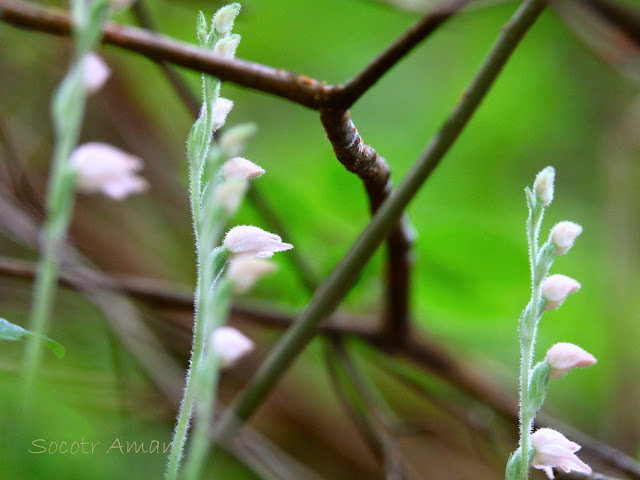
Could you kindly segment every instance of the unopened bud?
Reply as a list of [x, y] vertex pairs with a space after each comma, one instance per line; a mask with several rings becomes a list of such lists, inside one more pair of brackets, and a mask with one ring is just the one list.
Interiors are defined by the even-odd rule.
[[260, 258], [269, 258], [273, 256], [273, 253], [292, 249], [293, 245], [283, 242], [280, 236], [265, 231], [257, 227], [251, 226], [244, 225], [234, 227], [226, 234], [223, 245], [227, 250], [233, 254], [245, 254], [254, 255]]
[[537, 174], [534, 184], [534, 192], [536, 196], [541, 202], [543, 206], [547, 206], [552, 202], [554, 194], [554, 186], [555, 172], [554, 167], [548, 166]]
[[550, 240], [556, 247], [556, 255], [563, 255], [572, 247], [575, 240], [582, 232], [582, 227], [574, 222], [566, 221], [561, 221], [552, 228], [550, 236]]
[[234, 22], [240, 11], [241, 7], [240, 3], [233, 3], [220, 8], [213, 17], [213, 25], [216, 31], [222, 36], [226, 36], [233, 28]]
[[227, 158], [235, 157], [242, 154], [245, 150], [249, 142], [255, 135], [257, 131], [257, 127], [255, 123], [242, 123], [225, 129], [220, 138], [218, 145]]
[[277, 265], [271, 261], [246, 255], [242, 255], [234, 258], [230, 262], [227, 273], [229, 279], [233, 282], [235, 293], [240, 294], [248, 292], [258, 279], [265, 275], [273, 272], [277, 269]]
[[236, 179], [226, 181], [219, 185], [215, 190], [216, 200], [223, 208], [227, 216], [230, 216], [236, 213], [240, 206], [248, 187], [248, 183], [246, 180]]
[[591, 366], [597, 362], [595, 357], [581, 348], [571, 343], [557, 343], [549, 349], [546, 355], [546, 363], [550, 366], [549, 378], [554, 379], [559, 378], [565, 375], [574, 368]]
[[252, 351], [254, 347], [254, 342], [236, 329], [228, 326], [221, 326], [212, 333], [210, 339], [210, 345], [215, 353], [218, 357], [222, 368], [226, 368], [234, 365], [238, 360]]
[[111, 73], [110, 69], [104, 60], [97, 54], [93, 52], [90, 52], [85, 55], [82, 61], [83, 73], [83, 79], [85, 91], [89, 94], [94, 93], [101, 89], [108, 79]]
[[227, 180], [237, 179], [246, 180], [254, 179], [264, 174], [265, 170], [252, 162], [242, 157], [235, 157], [225, 162], [221, 168], [221, 174], [224, 179]]
[[236, 34], [232, 34], [228, 36], [219, 40], [216, 44], [213, 50], [214, 53], [228, 58], [234, 58], [239, 44], [242, 36]]
[[213, 120], [212, 131], [214, 132], [224, 125], [227, 117], [233, 107], [233, 101], [222, 97], [219, 97], [216, 101], [213, 107]]
[[560, 274], [556, 274], [547, 278], [542, 285], [542, 295], [546, 302], [544, 308], [546, 310], [550, 310], [557, 309], [564, 301], [568, 295], [576, 291], [580, 288], [580, 284], [575, 280], [569, 277]]

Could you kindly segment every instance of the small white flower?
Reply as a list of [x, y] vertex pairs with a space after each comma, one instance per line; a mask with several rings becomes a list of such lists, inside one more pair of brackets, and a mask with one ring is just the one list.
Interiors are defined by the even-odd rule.
[[249, 185], [247, 180], [235, 179], [224, 182], [217, 187], [215, 191], [216, 199], [222, 206], [227, 216], [230, 216], [237, 212], [240, 206]]
[[570, 441], [560, 433], [554, 430], [547, 428], [542, 428], [533, 433], [531, 439], [531, 443], [534, 449], [534, 455], [532, 459], [531, 465], [535, 468], [543, 470], [551, 480], [555, 477], [551, 468], [561, 468], [565, 473], [572, 471], [588, 474], [592, 472], [591, 468], [579, 459], [574, 453], [582, 447], [574, 442]]
[[554, 187], [555, 171], [553, 167], [549, 166], [538, 173], [534, 182], [534, 193], [540, 200], [543, 206], [547, 206], [552, 202], [554, 194]]
[[219, 146], [222, 151], [228, 158], [235, 157], [243, 153], [247, 146], [247, 145], [256, 133], [257, 127], [255, 123], [243, 123], [227, 128], [220, 137]]
[[559, 274], [555, 274], [547, 278], [542, 285], [542, 295], [546, 302], [543, 310], [550, 310], [557, 309], [564, 301], [568, 295], [578, 290], [581, 286], [579, 282], [569, 277]]
[[221, 176], [227, 181], [235, 179], [246, 180], [254, 179], [264, 174], [265, 170], [252, 162], [242, 157], [235, 157], [225, 162], [221, 168]]
[[582, 227], [578, 224], [568, 221], [561, 221], [552, 228], [550, 236], [551, 242], [555, 244], [556, 248], [556, 255], [564, 255], [573, 245], [575, 240], [582, 232]]
[[146, 191], [148, 187], [147, 181], [135, 173], [142, 169], [144, 163], [141, 159], [110, 145], [97, 142], [90, 142], [77, 147], [72, 154], [69, 161], [77, 176], [77, 187], [79, 191], [86, 193], [101, 192], [116, 200], [121, 200], [132, 194]]
[[245, 254], [254, 255], [260, 258], [269, 258], [273, 256], [273, 253], [292, 249], [293, 245], [287, 243], [283, 243], [280, 236], [265, 231], [257, 227], [251, 226], [243, 225], [232, 228], [226, 235], [223, 244], [232, 254]]
[[217, 131], [221, 127], [223, 126], [229, 113], [233, 107], [233, 101], [222, 97], [219, 97], [216, 101], [213, 108], [213, 124], [212, 128], [213, 132]]
[[213, 17], [213, 25], [216, 31], [222, 36], [226, 35], [233, 29], [234, 22], [240, 11], [241, 7], [239, 3], [233, 3], [220, 8]]
[[85, 90], [88, 94], [94, 93], [101, 89], [109, 77], [111, 72], [110, 69], [103, 59], [97, 54], [93, 52], [90, 52], [84, 56], [82, 65], [83, 69], [83, 78]]
[[550, 368], [549, 375], [549, 379], [554, 379], [559, 378], [565, 375], [574, 368], [591, 366], [597, 362], [594, 356], [574, 344], [566, 343], [557, 343], [549, 349], [546, 355], [546, 361]]
[[210, 344], [218, 357], [222, 368], [226, 368], [232, 366], [241, 358], [251, 352], [254, 348], [254, 342], [243, 334], [238, 330], [234, 328], [226, 326], [221, 326], [212, 333], [210, 339]]
[[234, 293], [241, 294], [248, 292], [258, 279], [267, 274], [274, 272], [277, 268], [276, 264], [267, 260], [247, 255], [242, 255], [231, 259], [228, 269], [228, 278], [234, 283]]
[[214, 47], [213, 52], [216, 54], [229, 58], [233, 59], [234, 58], [242, 36], [236, 34], [232, 34], [228, 36], [219, 40]]

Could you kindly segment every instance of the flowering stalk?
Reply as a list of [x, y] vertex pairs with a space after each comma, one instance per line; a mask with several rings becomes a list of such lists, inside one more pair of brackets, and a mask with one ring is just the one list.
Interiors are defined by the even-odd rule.
[[[200, 113], [189, 134], [187, 142], [187, 154], [189, 165], [190, 200], [197, 255], [197, 281], [195, 295], [194, 331], [190, 365], [187, 374], [184, 393], [173, 438], [165, 479], [176, 480], [186, 441], [189, 424], [198, 387], [197, 383], [204, 351], [207, 329], [206, 320], [212, 312], [212, 303], [216, 281], [224, 269], [229, 253], [225, 247], [215, 248], [217, 234], [223, 221], [222, 212], [213, 194], [215, 179], [207, 165], [208, 154], [211, 145], [213, 132], [223, 124], [232, 105], [229, 100], [219, 99], [220, 81], [212, 76], [202, 74], [203, 101]], [[220, 39], [227, 36], [240, 7], [237, 3], [222, 8], [216, 15], [210, 29], [202, 12], [198, 16], [197, 33], [201, 48], [212, 52]], [[221, 12], [225, 12], [226, 23], [215, 22]]]
[[42, 252], [38, 265], [29, 328], [35, 334], [29, 337], [25, 354], [24, 395], [29, 398], [35, 386], [38, 368], [42, 354], [42, 343], [39, 339], [45, 335], [56, 288], [56, 281], [59, 269], [59, 253], [67, 231], [74, 204], [74, 194], [75, 172], [68, 161], [78, 141], [85, 105], [86, 90], [84, 80], [85, 76], [84, 59], [97, 44], [102, 33], [101, 26], [109, 5], [106, 0], [98, 0], [88, 3], [83, 0], [72, 0], [72, 6], [74, 46], [74, 58], [65, 77], [58, 88], [52, 103], [52, 118], [56, 139], [46, 201], [46, 218], [42, 233]]
[[[552, 477], [552, 466], [564, 468], [568, 466], [586, 471], [583, 463], [572, 459], [579, 446], [570, 442], [555, 431], [550, 435], [536, 433], [537, 445], [532, 445], [532, 429], [534, 420], [546, 397], [549, 378], [558, 378], [572, 368], [591, 365], [596, 361], [590, 354], [571, 344], [559, 344], [550, 350], [545, 361], [533, 366], [534, 348], [539, 321], [544, 311], [558, 308], [569, 294], [581, 287], [577, 281], [563, 275], [547, 276], [556, 256], [566, 254], [582, 230], [580, 226], [571, 222], [561, 222], [552, 229], [549, 240], [539, 247], [539, 233], [544, 210], [553, 200], [555, 172], [551, 166], [538, 173], [532, 189], [525, 189], [529, 213], [527, 224], [527, 232], [531, 273], [531, 299], [521, 315], [519, 322], [519, 332], [521, 351], [520, 390], [520, 447], [510, 456], [505, 475], [506, 480], [527, 480], [530, 464], [543, 469]], [[551, 458], [556, 459], [554, 464], [545, 463]], [[558, 443], [560, 437], [567, 441]], [[571, 449], [566, 446], [570, 443]]]

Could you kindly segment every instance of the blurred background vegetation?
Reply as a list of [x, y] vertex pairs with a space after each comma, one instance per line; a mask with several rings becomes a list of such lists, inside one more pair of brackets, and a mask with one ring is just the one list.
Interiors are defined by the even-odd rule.
[[[548, 10], [526, 37], [468, 128], [407, 210], [416, 233], [411, 303], [415, 329], [445, 347], [513, 395], [517, 390], [518, 360], [517, 319], [529, 296], [523, 189], [545, 165], [557, 170], [556, 198], [546, 217], [544, 230], [563, 219], [579, 222], [585, 230], [569, 256], [559, 258], [552, 270], [580, 280], [581, 291], [543, 319], [537, 349], [540, 355], [557, 340], [579, 344], [600, 359], [596, 366], [553, 384], [544, 411], [632, 455], [637, 454], [640, 429], [640, 356], [639, 239], [640, 177], [640, 103], [637, 85], [593, 52], [559, 16]], [[4, 343], [0, 353], [0, 477], [8, 479], [67, 479], [162, 478], [166, 455], [104, 453], [115, 440], [169, 442], [176, 410], [159, 391], [96, 305], [82, 294], [63, 288], [58, 293], [50, 335], [68, 349], [64, 361], [48, 355], [36, 416], [22, 419], [17, 388], [23, 345]], [[90, 99], [81, 140], [109, 142], [144, 159], [151, 192], [120, 204], [101, 197], [79, 196], [69, 242], [104, 273], [129, 274], [166, 281], [187, 293], [194, 282], [194, 252], [186, 189], [185, 139], [193, 119], [154, 62], [111, 46], [100, 49], [113, 71], [105, 89]], [[268, 171], [256, 184], [290, 231], [290, 240], [321, 278], [327, 275], [369, 220], [362, 184], [336, 161], [316, 113], [280, 99], [225, 83], [221, 93], [236, 103], [226, 125], [253, 121], [260, 130], [245, 155]], [[396, 183], [403, 177], [457, 101], [516, 4], [506, 3], [468, 10], [447, 23], [389, 73], [350, 110], [363, 138], [388, 160]], [[397, 414], [420, 429], [399, 439], [403, 454], [421, 478], [501, 478], [507, 453], [514, 446], [517, 428], [427, 373], [352, 340], [347, 344], [361, 370], [373, 380]], [[347, 81], [420, 16], [366, 0], [245, 0], [234, 31], [242, 35], [238, 57], [305, 74], [332, 84]], [[262, 456], [272, 456], [285, 473], [272, 478], [307, 478], [293, 472], [294, 459], [324, 478], [383, 478], [380, 466], [348, 419], [328, 380], [322, 339], [317, 339], [297, 362], [250, 424], [259, 433]], [[48, 110], [50, 98], [68, 63], [70, 40], [0, 26], [1, 189], [12, 191], [7, 162], [19, 161], [38, 194], [43, 196], [53, 141]], [[310, 300], [285, 254], [274, 258], [281, 268], [238, 302], [296, 312]], [[211, 16], [222, 2], [191, 0], [143, 0], [162, 33], [194, 43], [196, 12]], [[184, 368], [189, 348], [189, 313], [136, 302], [138, 320], [149, 326]], [[374, 317], [381, 311], [383, 257], [379, 251], [342, 305], [342, 311]], [[259, 342], [257, 351], [222, 379], [222, 401], [227, 402], [251, 376], [280, 333], [239, 320], [242, 329]], [[0, 279], [0, 316], [26, 326], [31, 294], [29, 280]], [[101, 442], [94, 455], [28, 454], [34, 439]], [[5, 221], [0, 227], [0, 254], [4, 256], [35, 261], [37, 253], [16, 236], [15, 225]], [[260, 478], [248, 465], [222, 453], [211, 458], [211, 478]], [[385, 365], [403, 366], [436, 397], [419, 394], [397, 381]], [[441, 403], [464, 409], [487, 428], [489, 439], [455, 419]], [[246, 202], [236, 222], [266, 225], [254, 206]], [[199, 74], [179, 71], [197, 95]], [[134, 24], [131, 12], [114, 14], [114, 21]], [[129, 338], [148, 347], [145, 338]]]

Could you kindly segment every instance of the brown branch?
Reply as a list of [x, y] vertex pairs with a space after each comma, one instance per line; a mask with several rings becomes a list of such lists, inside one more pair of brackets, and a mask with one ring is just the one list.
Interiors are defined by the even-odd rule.
[[435, 8], [432, 12], [427, 13], [424, 17], [375, 58], [372, 62], [359, 73], [340, 88], [334, 91], [333, 96], [337, 97], [336, 104], [345, 109], [349, 108], [385, 74], [400, 60], [418, 44], [461, 9], [465, 5], [472, 0], [453, 0]]
[[[368, 196], [371, 213], [375, 213], [392, 192], [389, 167], [385, 159], [363, 141], [348, 112], [343, 110], [321, 109], [321, 120], [337, 158], [349, 171], [356, 174], [362, 179]], [[387, 290], [384, 317], [385, 321], [384, 334], [393, 342], [401, 342], [409, 332], [409, 299], [411, 258], [410, 251], [412, 242], [403, 218], [392, 231], [387, 239], [387, 271], [386, 286]]]
[[[139, 53], [155, 61], [163, 60], [190, 69], [213, 75], [224, 81], [230, 81], [242, 86], [278, 96], [312, 109], [329, 105], [333, 102], [330, 92], [334, 88], [309, 77], [281, 69], [239, 59], [231, 59], [207, 52], [187, 43], [176, 41], [162, 35], [151, 33], [139, 28], [118, 25], [108, 21], [103, 28], [103, 43], [114, 45]], [[62, 36], [69, 36], [71, 32], [71, 22], [68, 15], [19, 0], [0, 0], [0, 20], [20, 28], [39, 31]]]

